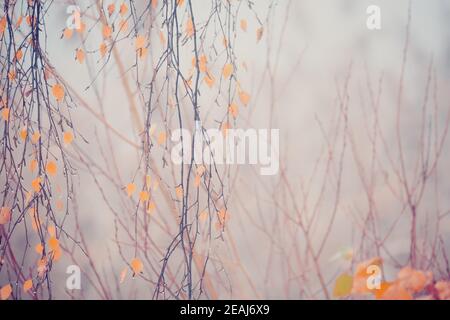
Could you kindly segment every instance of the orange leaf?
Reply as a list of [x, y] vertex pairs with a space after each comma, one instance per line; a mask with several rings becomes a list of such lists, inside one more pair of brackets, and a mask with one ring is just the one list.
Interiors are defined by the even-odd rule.
[[137, 50], [142, 49], [145, 45], [146, 40], [144, 36], [140, 35], [138, 35], [135, 40], [135, 49]]
[[130, 196], [131, 198], [131, 196], [135, 191], [136, 187], [134, 183], [130, 183], [126, 186], [126, 190], [129, 198]]
[[380, 257], [376, 257], [360, 263], [356, 266], [356, 270], [353, 279], [353, 283], [352, 294], [367, 294], [372, 292], [372, 290], [368, 288], [367, 283], [368, 279], [371, 275], [368, 271], [369, 267], [373, 265], [381, 267], [382, 261]]
[[256, 34], [257, 41], [258, 43], [261, 39], [263, 35], [263, 31], [264, 31], [263, 27], [261, 27], [257, 29]]
[[49, 161], [46, 166], [46, 169], [47, 173], [51, 175], [51, 176], [55, 176], [57, 173], [57, 166], [55, 162], [53, 161]]
[[8, 77], [10, 81], [13, 81], [16, 77], [16, 75], [15, 70], [13, 70], [11, 69], [8, 74]]
[[228, 221], [230, 217], [230, 214], [225, 210], [227, 209], [223, 208], [217, 213], [219, 222], [222, 226], [226, 221]]
[[40, 135], [39, 131], [36, 131], [32, 134], [31, 139], [32, 143], [34, 144], [38, 143], [41, 135]]
[[18, 61], [22, 59], [23, 55], [23, 53], [21, 49], [20, 49], [18, 50], [17, 51], [15, 57], [16, 60]]
[[42, 244], [40, 243], [38, 243], [35, 247], [35, 251], [40, 255], [42, 255], [44, 248]]
[[107, 48], [106, 44], [102, 42], [100, 45], [99, 52], [100, 50], [100, 54], [102, 58], [106, 55], [107, 49]]
[[33, 180], [32, 179], [31, 185], [32, 187], [35, 192], [39, 192], [41, 188], [41, 179], [42, 178], [38, 177]]
[[27, 134], [27, 128], [25, 127], [21, 129], [19, 135], [22, 140], [26, 140]]
[[52, 260], [54, 261], [58, 261], [61, 258], [62, 252], [61, 248], [58, 245], [53, 252]]
[[22, 15], [20, 16], [19, 17], [16, 23], [16, 28], [19, 28], [23, 20], [23, 16]]
[[437, 291], [440, 300], [450, 300], [450, 282], [441, 280], [436, 283], [435, 286], [434, 286]]
[[115, 9], [115, 5], [113, 4], [109, 4], [107, 8], [109, 16], [110, 16], [114, 13]]
[[38, 161], [36, 159], [32, 159], [29, 164], [29, 170], [32, 172], [34, 172], [36, 169], [38, 165]]
[[166, 38], [162, 30], [160, 30], [159, 35], [160, 41], [162, 45], [163, 43], [163, 46], [166, 42]]
[[56, 235], [56, 229], [54, 225], [49, 225], [47, 231], [48, 229], [48, 232], [51, 237], [55, 237]]
[[398, 278], [399, 284], [403, 286], [407, 290], [413, 293], [416, 293], [421, 291], [431, 282], [433, 277], [431, 272], [424, 272], [419, 270], [415, 270], [408, 266], [400, 270], [398, 274]]
[[81, 64], [83, 63], [85, 58], [85, 54], [83, 50], [80, 48], [76, 50], [76, 60]]
[[64, 88], [59, 84], [54, 84], [52, 88], [52, 93], [55, 98], [58, 102], [61, 102], [63, 100], [64, 96]]
[[12, 292], [12, 288], [10, 284], [8, 284], [4, 286], [0, 289], [0, 299], [3, 300], [7, 300], [10, 296]]
[[231, 64], [226, 64], [223, 69], [223, 75], [225, 79], [229, 78], [233, 72], [233, 65]]
[[245, 105], [243, 106], [247, 106], [249, 102], [250, 98], [250, 95], [247, 93], [243, 91], [240, 91], [239, 94], [240, 101]]
[[157, 141], [159, 145], [163, 145], [165, 143], [166, 139], [166, 133], [164, 132], [160, 132], [159, 137], [158, 135], [158, 139]]
[[23, 284], [23, 290], [24, 292], [28, 292], [32, 287], [33, 286], [33, 282], [32, 279], [30, 279], [26, 280]]
[[111, 37], [112, 33], [112, 28], [110, 26], [106, 25], [104, 25], [103, 28], [102, 33], [104, 38], [108, 38]]
[[56, 208], [58, 211], [62, 211], [64, 207], [64, 204], [62, 200], [57, 200], [55, 204], [56, 204]]
[[147, 208], [147, 212], [148, 214], [152, 214], [154, 211], [156, 207], [155, 203], [152, 201], [151, 200], [148, 204]]
[[209, 88], [212, 88], [214, 84], [215, 80], [213, 76], [207, 71], [206, 73], [205, 80], [205, 81]]
[[387, 300], [412, 300], [413, 298], [410, 292], [397, 282], [395, 282], [387, 288], [386, 289], [384, 293], [380, 296], [380, 299]]
[[56, 251], [59, 247], [59, 240], [55, 237], [51, 237], [48, 242], [49, 247], [54, 251]]
[[221, 129], [223, 136], [226, 136], [228, 133], [228, 131], [231, 127], [229, 123], [227, 122], [226, 122], [221, 125]]
[[175, 188], [177, 198], [182, 199], [183, 197], [183, 188], [182, 186], [178, 186], [177, 188], [176, 186], [176, 190]]
[[6, 25], [7, 21], [6, 16], [5, 16], [1, 18], [0, 21], [0, 35], [2, 35], [6, 29]]
[[390, 288], [392, 284], [391, 282], [388, 282], [382, 281], [379, 289], [374, 289], [373, 291], [376, 299], [382, 299], [386, 291]]
[[42, 277], [47, 269], [47, 259], [48, 258], [44, 257], [38, 261], [37, 266], [37, 270], [40, 276]]
[[198, 187], [200, 186], [201, 180], [201, 176], [197, 174], [195, 177], [194, 183], [195, 187], [199, 188]]
[[149, 200], [149, 193], [146, 191], [141, 191], [139, 196], [140, 200], [140, 201], [144, 202]]
[[237, 118], [238, 114], [238, 106], [234, 103], [232, 103], [229, 107], [229, 111], [233, 117], [233, 118]]
[[245, 33], [247, 30], [247, 21], [244, 19], [243, 18], [240, 22], [240, 27]]
[[1, 113], [3, 120], [7, 121], [9, 119], [10, 109], [8, 108], [3, 108], [1, 112]]
[[131, 262], [131, 267], [134, 273], [135, 274], [139, 274], [143, 269], [143, 265], [140, 259], [136, 258], [133, 258]]
[[69, 39], [71, 38], [73, 34], [73, 30], [68, 28], [65, 28], [63, 32], [63, 36], [65, 39]]
[[80, 25], [79, 28], [74, 29], [79, 33], [83, 33], [86, 29], [86, 24], [82, 21], [80, 21]]
[[119, 12], [122, 17], [128, 12], [128, 6], [124, 3], [122, 3], [120, 7]]
[[[199, 67], [199, 71], [202, 72], [206, 72], [207, 70], [207, 57], [204, 55], [203, 55], [199, 57], [198, 61]], [[192, 60], [192, 63], [193, 67], [196, 67], [197, 62], [195, 56]]]
[[11, 212], [9, 208], [7, 207], [2, 207], [0, 210], [0, 225], [3, 225], [9, 222], [11, 218]]
[[65, 131], [67, 132], [64, 132], [63, 137], [63, 142], [67, 145], [71, 144], [74, 138], [73, 135], [73, 133], [69, 131]]
[[207, 211], [203, 211], [199, 214], [198, 218], [200, 222], [205, 222], [207, 220], [208, 216], [208, 212]]
[[194, 27], [193, 22], [191, 18], [189, 18], [186, 25], [186, 33], [187, 37], [190, 37], [194, 35]]
[[150, 175], [146, 175], [146, 182], [145, 182], [147, 190], [148, 189], [150, 189], [151, 185], [151, 177]]

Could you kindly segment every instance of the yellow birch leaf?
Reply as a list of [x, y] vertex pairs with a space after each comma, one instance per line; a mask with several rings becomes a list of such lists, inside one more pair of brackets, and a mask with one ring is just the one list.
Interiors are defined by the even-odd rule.
[[337, 298], [340, 298], [348, 296], [351, 293], [353, 284], [353, 278], [351, 275], [345, 274], [341, 274], [336, 280], [335, 285], [333, 291], [333, 296]]

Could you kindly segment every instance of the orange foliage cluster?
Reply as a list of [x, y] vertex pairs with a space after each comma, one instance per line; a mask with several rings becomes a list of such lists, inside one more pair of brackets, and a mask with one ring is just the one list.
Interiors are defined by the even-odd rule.
[[[381, 269], [383, 263], [381, 258], [376, 257], [360, 263], [356, 267], [353, 276], [348, 274], [343, 274], [337, 278], [334, 289], [334, 296], [337, 298], [349, 297], [360, 298], [365, 296], [383, 300], [406, 300], [421, 299], [433, 300], [435, 299], [446, 300], [450, 299], [450, 281], [441, 280], [437, 282], [433, 280], [433, 275], [431, 271], [427, 271], [417, 270], [409, 266], [403, 268], [397, 273], [397, 278], [390, 281], [382, 280], [376, 288], [371, 288], [368, 284], [370, 277], [376, 275], [370, 268], [374, 266]], [[380, 273], [380, 278], [383, 278]]]

